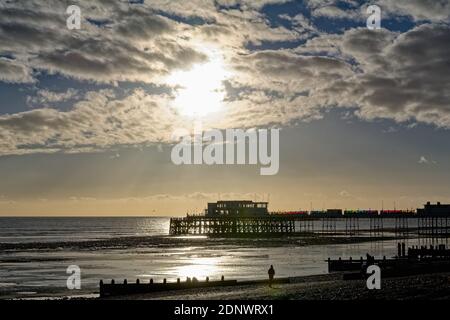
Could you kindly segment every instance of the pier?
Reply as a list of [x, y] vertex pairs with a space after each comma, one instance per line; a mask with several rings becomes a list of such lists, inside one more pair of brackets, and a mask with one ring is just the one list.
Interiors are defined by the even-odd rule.
[[[191, 216], [184, 218], [172, 218], [170, 221], [170, 234], [175, 235], [191, 234], [194, 235], [217, 235], [262, 234], [271, 234], [276, 235], [283, 234], [287, 234], [299, 232], [300, 228], [304, 232], [312, 231], [312, 227], [310, 222], [314, 218], [303, 218], [291, 216], [276, 216], [254, 217], [211, 217]], [[295, 225], [298, 220], [301, 225]]]
[[[191, 215], [181, 218], [170, 218], [169, 235], [197, 235], [220, 236], [248, 236], [257, 235], [274, 236], [299, 234], [346, 235], [351, 236], [359, 233], [366, 232], [373, 236], [381, 236], [385, 231], [405, 236], [413, 232], [421, 236], [446, 237], [450, 235], [450, 205], [442, 205], [438, 202], [435, 206], [428, 202], [423, 208], [416, 211], [398, 210], [351, 210], [331, 209], [320, 211], [304, 211], [274, 212], [270, 213], [267, 209], [268, 203], [264, 202], [240, 201], [220, 201], [216, 203], [209, 203], [203, 215]], [[384, 222], [388, 220], [392, 221], [390, 227]], [[364, 221], [367, 227], [362, 227]]]

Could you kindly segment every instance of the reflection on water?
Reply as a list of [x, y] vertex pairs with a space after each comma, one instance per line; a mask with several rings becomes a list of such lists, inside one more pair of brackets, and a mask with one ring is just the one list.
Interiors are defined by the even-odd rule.
[[191, 277], [192, 278], [194, 277], [198, 279], [202, 279], [212, 275], [217, 275], [220, 271], [218, 267], [222, 258], [215, 257], [213, 258], [207, 258], [201, 257], [203, 258], [192, 258], [182, 262], [186, 264], [175, 267], [171, 273], [181, 278]]
[[175, 236], [172, 238], [177, 239], [205, 239], [209, 238], [205, 235], [187, 235], [185, 236]]

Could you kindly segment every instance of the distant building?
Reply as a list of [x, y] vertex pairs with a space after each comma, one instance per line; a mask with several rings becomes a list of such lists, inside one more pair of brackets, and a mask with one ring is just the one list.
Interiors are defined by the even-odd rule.
[[422, 216], [439, 217], [450, 217], [450, 204], [442, 204], [439, 202], [435, 203], [437, 204], [432, 204], [429, 202], [423, 206], [425, 207], [417, 209], [417, 214]]
[[205, 211], [206, 216], [263, 216], [269, 214], [268, 209], [268, 202], [255, 202], [247, 200], [243, 200], [241, 201], [220, 201], [213, 203], [208, 203], [208, 207]]

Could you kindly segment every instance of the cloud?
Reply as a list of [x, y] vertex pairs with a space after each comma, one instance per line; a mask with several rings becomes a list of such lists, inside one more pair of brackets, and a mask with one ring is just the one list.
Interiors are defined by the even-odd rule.
[[222, 193], [194, 192], [190, 193], [178, 194], [170, 194], [166, 193], [162, 194], [155, 194], [137, 198], [129, 197], [131, 198], [125, 198], [122, 200], [129, 201], [138, 201], [138, 202], [151, 200], [152, 201], [203, 201], [201, 202], [224, 200], [248, 200], [263, 201], [268, 198], [266, 194], [254, 193], [236, 193], [234, 192]]
[[37, 91], [35, 96], [27, 96], [27, 103], [30, 105], [45, 105], [49, 103], [61, 102], [69, 100], [74, 98], [78, 95], [78, 90], [70, 88], [63, 92], [59, 92], [51, 91], [46, 89], [42, 89]]
[[[206, 59], [204, 54], [193, 49], [188, 41], [181, 40], [183, 30], [179, 29], [179, 23], [143, 9], [132, 9], [121, 6], [105, 6], [103, 2], [98, 1], [88, 4], [80, 4], [84, 19], [81, 30], [67, 30], [66, 25], [64, 4], [53, 2], [34, 4], [30, 1], [28, 4], [8, 3], [0, 12], [0, 51], [7, 52], [14, 56], [21, 56], [23, 61], [37, 69], [52, 73], [56, 73], [82, 80], [93, 80], [99, 82], [135, 81], [150, 82], [155, 81], [175, 69], [182, 69]], [[90, 15], [94, 19], [104, 19], [111, 22], [102, 27], [89, 22]]]
[[0, 204], [3, 205], [13, 205], [17, 203], [16, 201], [9, 199], [3, 195], [0, 195]]
[[110, 90], [103, 90], [99, 92], [88, 92], [83, 100], [79, 102], [70, 111], [61, 111], [50, 108], [42, 108], [10, 115], [0, 116], [0, 154], [23, 154], [37, 152], [82, 152], [100, 150], [116, 145], [129, 145], [148, 144], [170, 141], [170, 134], [175, 126], [180, 126], [179, 119], [176, 118], [176, 112], [169, 107], [165, 108], [166, 104], [162, 96], [149, 95], [141, 90], [135, 90], [122, 99], [117, 99]]
[[[450, 127], [450, 92], [446, 86], [450, 81], [450, 26], [437, 24], [424, 24], [404, 33], [393, 32], [384, 29], [376, 31], [360, 28], [349, 30], [341, 35], [322, 35], [293, 50], [261, 51], [238, 57], [234, 60], [234, 67], [240, 75], [233, 82], [233, 88], [241, 88], [240, 100], [234, 104], [245, 105], [244, 100], [251, 100], [244, 109], [252, 111], [261, 110], [264, 115], [263, 119], [281, 123], [296, 119], [318, 118], [317, 110], [334, 106], [355, 108], [355, 114], [366, 121], [381, 118], [392, 119], [398, 122], [416, 121], [446, 128]], [[253, 99], [256, 93], [265, 99]]]
[[[81, 30], [70, 30], [66, 29], [65, 3], [60, 1], [31, 1], [24, 3], [11, 2], [3, 5], [0, 11], [0, 52], [7, 52], [14, 56], [22, 56], [23, 62], [52, 74], [60, 74], [80, 80], [93, 80], [98, 82], [113, 83], [121, 81], [160, 83], [165, 76], [178, 69], [187, 69], [193, 64], [206, 61], [207, 57], [199, 46], [205, 40], [217, 43], [218, 37], [224, 45], [241, 45], [245, 43], [260, 43], [267, 40], [272, 41], [296, 40], [297, 33], [282, 27], [270, 27], [268, 21], [256, 10], [268, 3], [280, 3], [285, 1], [238, 1], [247, 8], [241, 11], [233, 9], [218, 10], [212, 1], [193, 1], [188, 3], [171, 1], [155, 1], [132, 5], [114, 1], [108, 2], [98, 0], [87, 3], [79, 3], [83, 18]], [[185, 17], [199, 16], [205, 21], [198, 25], [183, 22], [175, 16], [171, 18], [165, 16], [170, 14]]]
[[431, 164], [435, 164], [437, 163], [433, 160], [428, 159], [424, 156], [421, 156], [418, 162], [420, 164], [428, 165]]
[[149, 15], [149, 12], [147, 12], [141, 8], [137, 8], [124, 12], [120, 12], [118, 16], [118, 23], [114, 25], [115, 33], [125, 38], [140, 41], [148, 41], [149, 39], [153, 39], [162, 35], [166, 35], [171, 34], [177, 31], [177, 24], [167, 18], [155, 14]]
[[[361, 1], [345, 0], [306, 0], [306, 2], [312, 10], [314, 15], [318, 16], [322, 15], [331, 18], [343, 18], [354, 19], [357, 11], [365, 12], [365, 8], [369, 5], [374, 4], [379, 6], [382, 11], [382, 18], [385, 19], [391, 18], [395, 19], [405, 15], [416, 21], [447, 22], [450, 16], [450, 2], [447, 0], [438, 1], [434, 0], [389, 0], [367, 1], [361, 4]], [[340, 9], [344, 3], [346, 9]]]
[[332, 19], [347, 19], [357, 21], [362, 21], [366, 19], [364, 15], [363, 16], [363, 11], [359, 9], [347, 10], [340, 9], [339, 7], [331, 5], [332, 6], [326, 6], [320, 7], [314, 10], [313, 9], [312, 15], [315, 17], [326, 17]]
[[421, 156], [418, 162], [420, 164], [427, 164], [430, 162], [424, 157], [426, 156]]
[[281, 4], [292, 1], [293, 0], [218, 0], [217, 3], [223, 6], [233, 7], [234, 6], [239, 5], [242, 7], [247, 8], [249, 7], [255, 9], [260, 9], [265, 6], [267, 5], [274, 4]]
[[[450, 127], [449, 103], [450, 91], [446, 89], [450, 79], [450, 26], [426, 24], [415, 28], [405, 33], [398, 35], [392, 40], [392, 34], [384, 33], [384, 39], [376, 43], [386, 43], [384, 47], [371, 46], [370, 41], [361, 41], [355, 40], [368, 31], [361, 29], [347, 33], [343, 45], [343, 50], [356, 57], [362, 71], [352, 82], [352, 88], [346, 89], [347, 97], [360, 107], [358, 114], [364, 119], [383, 118], [390, 118], [401, 122], [411, 120], [432, 124], [443, 127]], [[367, 47], [374, 49], [369, 51]]]
[[350, 197], [354, 197], [348, 192], [349, 191], [343, 190], [339, 192], [339, 196], [342, 197], [346, 198]]
[[112, 155], [108, 158], [115, 160], [113, 159], [117, 159], [120, 158], [120, 154], [118, 153], [116, 153]]
[[382, 0], [377, 2], [377, 3], [382, 9], [387, 11], [389, 14], [394, 16], [403, 15], [409, 16], [417, 21], [426, 20], [436, 22], [448, 22], [450, 15], [450, 1], [445, 0], [441, 1], [429, 0]]
[[18, 61], [13, 60], [0, 57], [0, 81], [11, 83], [33, 83], [34, 81], [31, 68], [30, 68], [23, 64]]

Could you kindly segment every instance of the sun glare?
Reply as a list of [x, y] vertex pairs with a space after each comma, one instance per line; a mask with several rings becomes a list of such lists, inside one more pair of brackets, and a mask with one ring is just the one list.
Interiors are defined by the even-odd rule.
[[224, 66], [223, 60], [219, 54], [208, 53], [209, 61], [203, 64], [194, 65], [192, 69], [185, 71], [174, 72], [168, 79], [168, 83], [177, 87], [176, 96], [174, 100], [174, 105], [183, 115], [188, 116], [201, 117], [214, 112], [220, 111], [225, 95], [225, 90], [222, 82], [229, 77], [229, 74]]
[[194, 277], [198, 278], [198, 279], [216, 275], [218, 271], [218, 258], [193, 258], [188, 265], [181, 266], [176, 268], [175, 273], [180, 277]]

